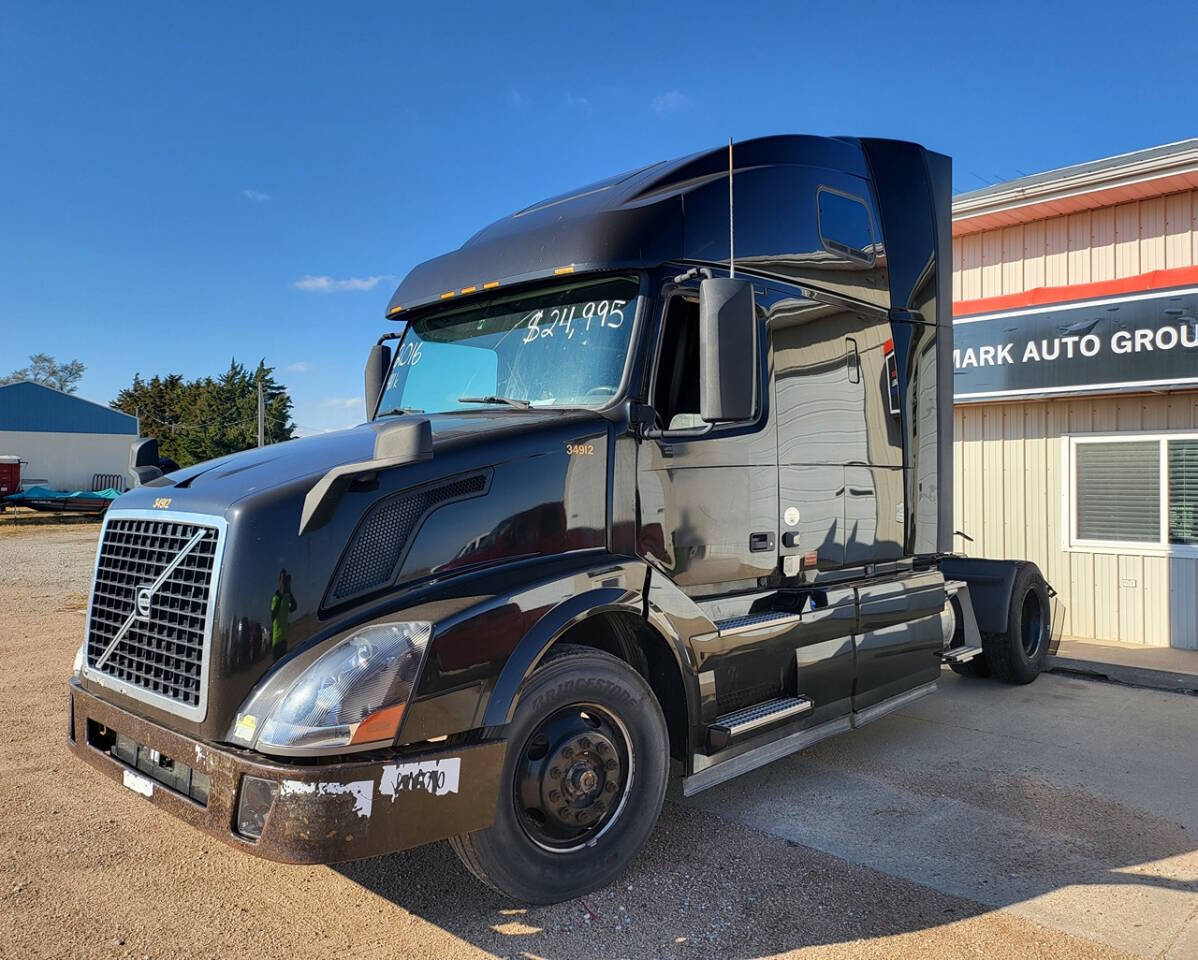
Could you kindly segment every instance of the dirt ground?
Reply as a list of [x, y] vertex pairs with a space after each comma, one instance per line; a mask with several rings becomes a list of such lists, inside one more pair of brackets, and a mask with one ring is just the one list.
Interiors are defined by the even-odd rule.
[[443, 957], [599, 958], [616, 957], [883, 957], [1056, 958], [1125, 956], [1089, 940], [1073, 937], [1013, 914], [872, 870], [687, 805], [669, 802], [649, 846], [620, 881], [580, 901], [526, 910], [477, 885], [444, 844], [333, 868], [279, 866], [247, 857], [192, 830], [73, 758], [66, 749], [66, 680], [83, 631], [86, 596], [98, 525], [0, 527], [0, 728], [0, 956], [5, 957]]

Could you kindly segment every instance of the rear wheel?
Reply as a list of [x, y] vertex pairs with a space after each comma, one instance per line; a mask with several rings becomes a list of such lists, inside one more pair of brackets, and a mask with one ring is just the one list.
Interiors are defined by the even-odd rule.
[[654, 694], [642, 677], [622, 660], [593, 649], [566, 645], [556, 649], [527, 681], [509, 729], [509, 741], [493, 826], [450, 839], [451, 846], [474, 876], [501, 893], [524, 903], [553, 903], [579, 896], [609, 882], [629, 864], [652, 830], [663, 804], [669, 767], [669, 745], [665, 721]]
[[983, 645], [986, 662], [992, 675], [1003, 682], [1018, 684], [1030, 683], [1038, 676], [1046, 663], [1051, 635], [1050, 608], [1047, 586], [1037, 566], [1031, 562], [1021, 565], [1015, 577], [1008, 614], [1008, 627], [1005, 633], [983, 635]]

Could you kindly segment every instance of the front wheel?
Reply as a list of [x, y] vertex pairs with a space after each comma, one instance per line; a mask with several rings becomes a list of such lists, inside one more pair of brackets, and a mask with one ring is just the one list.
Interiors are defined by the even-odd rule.
[[516, 901], [545, 904], [567, 900], [607, 884], [628, 865], [647, 839], [661, 810], [669, 771], [669, 743], [664, 717], [651, 688], [635, 670], [619, 659], [594, 649], [565, 645], [553, 651], [527, 681], [513, 717], [494, 823], [486, 829], [450, 838], [451, 846], [469, 870], [481, 881]]

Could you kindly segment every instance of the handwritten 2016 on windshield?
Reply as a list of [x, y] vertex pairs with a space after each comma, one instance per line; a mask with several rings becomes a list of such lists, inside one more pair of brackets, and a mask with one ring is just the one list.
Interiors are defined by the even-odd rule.
[[567, 339], [572, 339], [576, 330], [584, 327], [587, 332], [596, 321], [599, 328], [611, 330], [619, 329], [623, 325], [625, 317], [623, 307], [627, 304], [627, 300], [602, 300], [589, 302], [583, 305], [573, 304], [564, 305], [547, 310], [541, 309], [533, 311], [524, 318], [518, 326], [527, 325], [528, 329], [521, 343], [528, 344], [543, 338], [552, 337], [558, 329], [564, 329]]

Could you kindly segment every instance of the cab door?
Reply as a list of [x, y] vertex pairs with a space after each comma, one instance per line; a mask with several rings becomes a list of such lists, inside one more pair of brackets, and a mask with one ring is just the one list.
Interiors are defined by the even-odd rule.
[[708, 432], [699, 416], [699, 320], [697, 284], [668, 288], [659, 318], [657, 355], [650, 382], [649, 397], [663, 435], [638, 445], [638, 552], [692, 597], [711, 597], [756, 587], [759, 579], [773, 574], [778, 564], [778, 487], [776, 427], [772, 416], [769, 344], [762, 311], [758, 310], [758, 416], [748, 423], [718, 425]]

